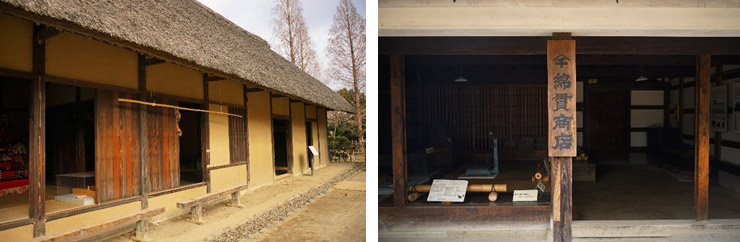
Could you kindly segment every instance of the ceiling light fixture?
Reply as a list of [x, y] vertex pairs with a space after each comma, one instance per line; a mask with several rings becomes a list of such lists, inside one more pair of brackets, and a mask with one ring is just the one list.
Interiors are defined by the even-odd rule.
[[464, 78], [461, 73], [461, 64], [459, 67], [459, 77], [454, 80], [454, 82], [459, 83], [469, 82], [468, 81], [468, 79]]
[[635, 79], [636, 83], [637, 82], [647, 81], [649, 78], [643, 75], [643, 67], [641, 64], [641, 72], [640, 76]]

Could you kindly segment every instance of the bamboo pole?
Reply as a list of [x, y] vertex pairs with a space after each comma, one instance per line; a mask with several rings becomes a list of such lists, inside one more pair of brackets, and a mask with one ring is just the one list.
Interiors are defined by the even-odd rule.
[[224, 112], [207, 110], [190, 108], [175, 106], [176, 105], [160, 104], [152, 102], [148, 102], [130, 99], [123, 98], [119, 98], [118, 101], [121, 102], [133, 103], [145, 105], [149, 105], [155, 107], [160, 107], [171, 108], [181, 110], [208, 113], [218, 114], [237, 117], [239, 118], [243, 118], [243, 116]]
[[[469, 192], [507, 192], [507, 184], [468, 184], [466, 191]], [[431, 185], [413, 185], [409, 187], [409, 191], [416, 192], [421, 192], [428, 193], [431, 189]]]

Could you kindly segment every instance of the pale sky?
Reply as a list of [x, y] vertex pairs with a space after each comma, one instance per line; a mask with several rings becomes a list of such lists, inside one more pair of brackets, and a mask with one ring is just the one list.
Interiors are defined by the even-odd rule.
[[[274, 4], [272, 0], [197, 0], [246, 30], [261, 37], [266, 40], [272, 45], [274, 39], [270, 22], [272, 17], [271, 10]], [[325, 74], [328, 66], [328, 58], [326, 55], [326, 49], [329, 37], [329, 33], [339, 0], [302, 0], [303, 6], [303, 14], [309, 29], [309, 33], [322, 66], [322, 74]], [[359, 13], [364, 17], [366, 16], [366, 4], [364, 0], [352, 0]], [[329, 86], [335, 90], [341, 88], [337, 83]]]

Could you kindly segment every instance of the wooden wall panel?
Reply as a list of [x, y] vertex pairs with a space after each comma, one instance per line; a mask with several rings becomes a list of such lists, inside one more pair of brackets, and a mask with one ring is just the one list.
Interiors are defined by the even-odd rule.
[[247, 162], [247, 135], [244, 120], [247, 117], [245, 108], [241, 108], [229, 107], [229, 113], [240, 115], [244, 117], [244, 118], [235, 117], [231, 116], [228, 117], [229, 135], [230, 157], [230, 163]]
[[[148, 186], [150, 192], [158, 191], [178, 187], [180, 183], [179, 152], [179, 137], [176, 131], [176, 121], [175, 117], [176, 113], [174, 109], [155, 107], [148, 107], [147, 122], [147, 128], [148, 132], [147, 143]], [[157, 103], [163, 103], [177, 106], [176, 102], [164, 98]]]
[[133, 104], [117, 102], [117, 98], [135, 98], [133, 94], [121, 93], [117, 91], [97, 90], [96, 105], [96, 178], [96, 186], [98, 197], [98, 202], [103, 202], [111, 200], [134, 196], [140, 194], [138, 186], [141, 175], [140, 167], [139, 144], [138, 138], [139, 128], [139, 112]]
[[[453, 142], [457, 142], [462, 149], [486, 152], [491, 148], [491, 141], [488, 134], [492, 132], [504, 149], [545, 149], [547, 133], [546, 93], [547, 89], [545, 85], [428, 85], [419, 87], [419, 99], [424, 101], [418, 101], [419, 117], [415, 117], [420, 123], [422, 132], [443, 124], [448, 130], [447, 135], [453, 137]], [[419, 134], [417, 138], [427, 143], [429, 136], [428, 132]]]

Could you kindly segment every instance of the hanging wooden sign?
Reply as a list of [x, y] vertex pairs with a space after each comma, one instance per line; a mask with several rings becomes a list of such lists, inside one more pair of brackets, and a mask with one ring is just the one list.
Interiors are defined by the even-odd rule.
[[575, 44], [575, 40], [548, 40], [548, 51], [547, 55], [548, 75], [548, 130], [549, 134], [548, 155], [551, 157], [573, 157], [577, 155], [576, 98], [576, 65]]

